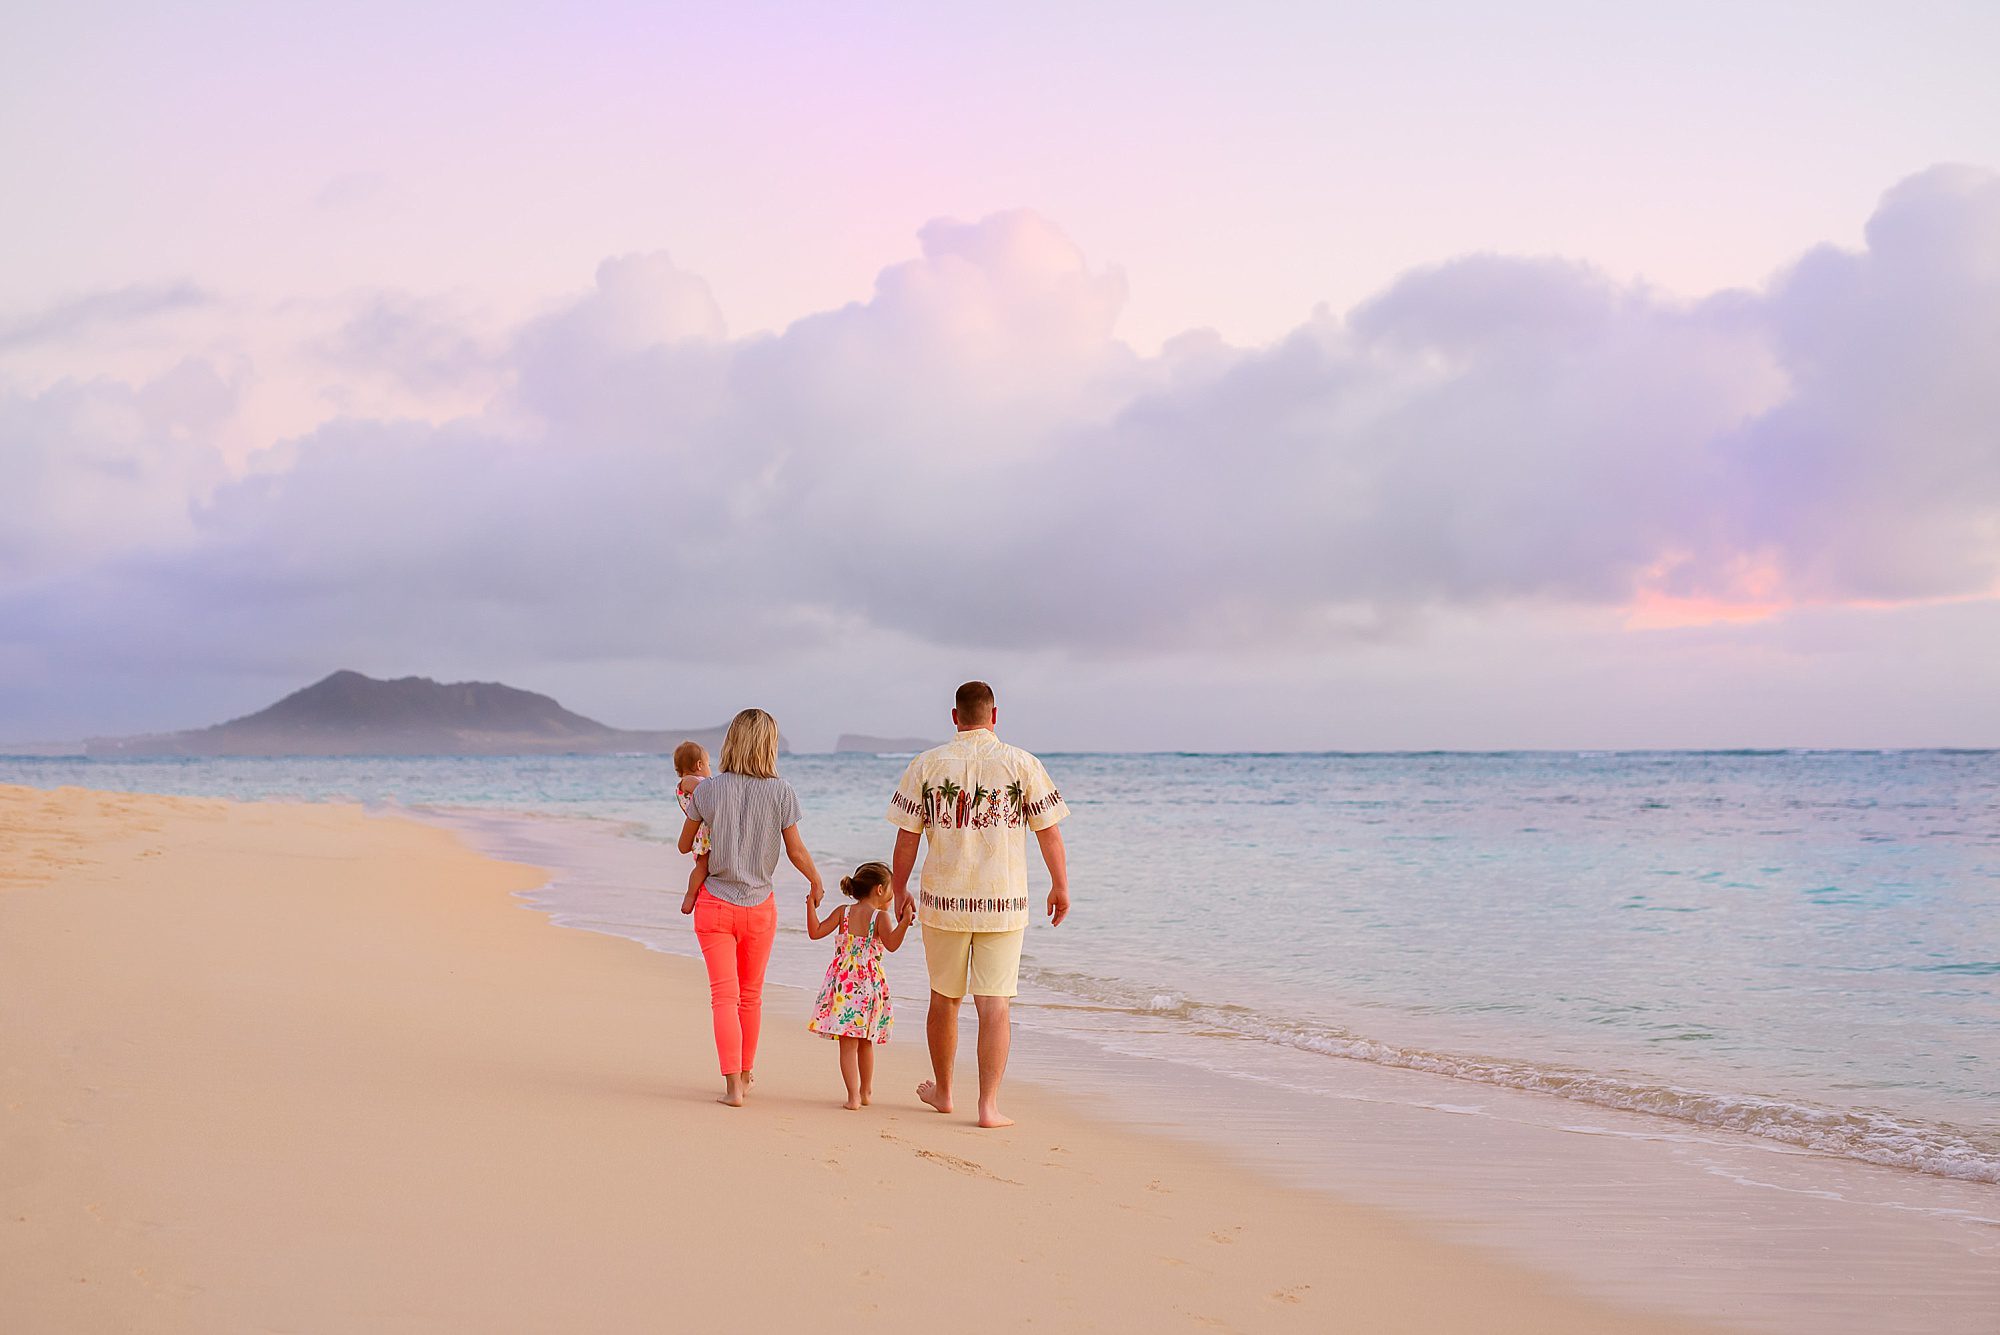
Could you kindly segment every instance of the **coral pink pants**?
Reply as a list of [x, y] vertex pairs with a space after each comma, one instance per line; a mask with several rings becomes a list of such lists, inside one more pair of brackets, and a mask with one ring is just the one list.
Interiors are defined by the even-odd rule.
[[693, 915], [695, 931], [709, 976], [714, 1037], [722, 1074], [730, 1075], [753, 1067], [759, 1034], [764, 977], [775, 934], [777, 915], [774, 894], [755, 907], [742, 907], [717, 898], [704, 888], [698, 896]]

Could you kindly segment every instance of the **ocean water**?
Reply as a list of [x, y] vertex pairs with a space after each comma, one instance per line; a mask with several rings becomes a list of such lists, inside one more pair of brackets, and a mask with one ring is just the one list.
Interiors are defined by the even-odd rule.
[[[1062, 929], [1030, 932], [1021, 1021], [1108, 1043], [1143, 1032], [1147, 1050], [1253, 1069], [1273, 1050], [1449, 1077], [1468, 1092], [1494, 1086], [1758, 1138], [1795, 1149], [1967, 1183], [2000, 1184], [2000, 752], [1048, 755], [1073, 812], [1067, 833], [1075, 909]], [[95, 761], [0, 758], [0, 781], [238, 797], [344, 798], [436, 810], [571, 818], [624, 843], [624, 858], [560, 881], [550, 905], [569, 920], [692, 953], [676, 908], [687, 865], [670, 847], [680, 825], [663, 757]], [[881, 816], [900, 757], [787, 756], [782, 770], [801, 793], [806, 836], [827, 877], [888, 851], [893, 833]], [[809, 986], [823, 963], [805, 945], [799, 908], [786, 902], [778, 978]], [[582, 866], [572, 854], [515, 841], [516, 853]], [[921, 997], [921, 967], [911, 955], [897, 990]]]

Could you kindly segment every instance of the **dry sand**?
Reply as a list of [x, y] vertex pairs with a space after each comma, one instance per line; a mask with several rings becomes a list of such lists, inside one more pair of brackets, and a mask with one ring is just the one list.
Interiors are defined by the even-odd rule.
[[791, 1004], [769, 1015], [752, 1105], [720, 1108], [699, 965], [601, 935], [557, 929], [509, 897], [539, 882], [534, 870], [475, 857], [444, 831], [347, 807], [219, 802], [0, 787], [0, 1331], [20, 1335], [171, 1331], [1105, 1330], [1611, 1333], [1695, 1330], [1569, 1295], [1509, 1261], [1432, 1238], [1391, 1216], [1269, 1182], [1202, 1149], [1089, 1121], [1051, 1091], [1013, 1085], [1014, 1129], [990, 1133], [919, 1108], [908, 1095], [922, 1068], [921, 1017], [907, 1014], [881, 1061], [876, 1107], [845, 1113], [832, 1046], [803, 1032]]

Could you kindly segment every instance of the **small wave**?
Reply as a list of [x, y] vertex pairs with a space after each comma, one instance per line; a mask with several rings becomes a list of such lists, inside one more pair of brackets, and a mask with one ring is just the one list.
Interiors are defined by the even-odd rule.
[[1648, 1114], [1706, 1128], [1741, 1133], [1824, 1154], [1965, 1181], [2000, 1184], [2000, 1144], [1977, 1143], [1959, 1128], [1867, 1110], [1832, 1109], [1776, 1097], [1716, 1092], [1512, 1059], [1436, 1051], [1379, 1041], [1340, 1028], [1273, 1018], [1242, 1006], [1197, 1001], [1174, 994], [1136, 991], [1098, 977], [1024, 966], [1036, 982], [1112, 1009], [1155, 1020], [1169, 1019], [1323, 1055], [1565, 1098], [1601, 1107]]

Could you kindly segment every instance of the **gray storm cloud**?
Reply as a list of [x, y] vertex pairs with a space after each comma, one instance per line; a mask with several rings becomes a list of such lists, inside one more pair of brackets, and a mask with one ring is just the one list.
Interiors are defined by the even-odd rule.
[[2000, 175], [1940, 166], [1887, 192], [1858, 251], [1815, 249], [1761, 289], [1681, 302], [1565, 261], [1474, 255], [1408, 274], [1342, 319], [1322, 313], [1269, 347], [1238, 349], [1197, 331], [1144, 358], [1115, 338], [1124, 278], [1092, 267], [1058, 230], [1030, 212], [925, 227], [920, 256], [884, 270], [868, 300], [801, 319], [780, 334], [731, 339], [707, 285], [658, 254], [606, 260], [588, 293], [522, 327], [491, 354], [381, 299], [328, 339], [345, 362], [419, 357], [431, 378], [471, 360], [506, 386], [482, 413], [445, 423], [335, 419], [230, 477], [202, 451], [203, 413], [221, 410], [197, 363], [170, 386], [65, 385], [0, 401], [8, 486], [0, 501], [0, 636], [54, 658], [116, 652], [215, 662], [243, 656], [328, 666], [366, 645], [419, 661], [428, 642], [576, 659], [648, 655], [719, 661], [886, 628], [930, 644], [1111, 654], [1228, 645], [1314, 648], [1408, 624], [1432, 609], [1552, 604], [1619, 608], [1644, 595], [1781, 604], [1981, 596], [2000, 588]]

